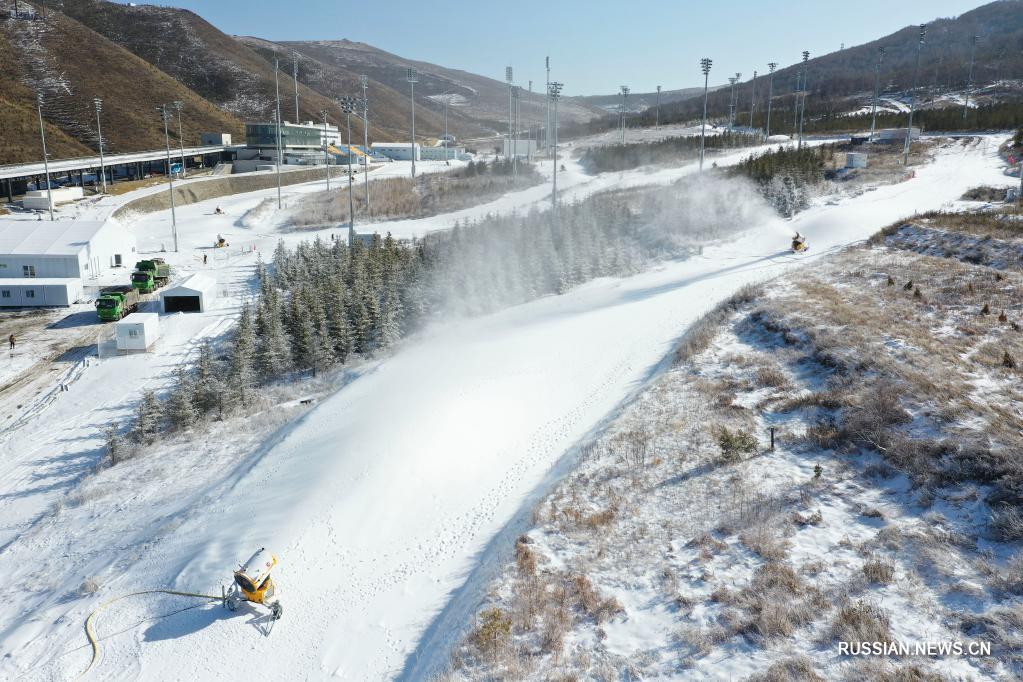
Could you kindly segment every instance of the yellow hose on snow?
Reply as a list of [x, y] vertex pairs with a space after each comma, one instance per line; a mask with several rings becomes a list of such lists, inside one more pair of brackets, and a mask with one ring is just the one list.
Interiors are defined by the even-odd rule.
[[92, 649], [92, 657], [86, 669], [79, 675], [78, 679], [84, 678], [94, 666], [99, 656], [98, 640], [93, 627], [93, 621], [99, 612], [116, 602], [130, 597], [151, 594], [165, 594], [221, 601], [223, 596], [211, 595], [163, 589], [153, 589], [130, 593], [113, 598], [101, 604], [89, 614], [85, 622], [85, 629], [87, 638]]

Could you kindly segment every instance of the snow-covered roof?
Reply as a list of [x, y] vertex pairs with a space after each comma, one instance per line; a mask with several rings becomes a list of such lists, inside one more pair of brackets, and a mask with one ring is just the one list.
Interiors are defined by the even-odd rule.
[[46, 285], [59, 285], [63, 286], [72, 285], [79, 285], [81, 281], [79, 278], [32, 278], [19, 277], [15, 278], [0, 278], [0, 287], [24, 285], [35, 285], [39, 286]]
[[177, 296], [188, 293], [198, 293], [196, 292], [208, 293], [213, 291], [216, 283], [212, 277], [201, 273], [195, 273], [178, 283], [170, 286], [161, 292], [161, 298], [168, 296]]
[[[371, 143], [371, 148], [408, 148], [412, 146], [412, 143], [403, 142], [385, 143], [377, 142]], [[415, 147], [420, 147], [420, 143], [416, 143]]]
[[76, 255], [82, 251], [102, 228], [105, 223], [98, 221], [76, 221], [51, 222], [47, 221], [0, 221], [0, 255]]
[[159, 313], [154, 313], [136, 312], [129, 315], [117, 322], [117, 326], [139, 324], [145, 325], [147, 324], [158, 323], [159, 317]]

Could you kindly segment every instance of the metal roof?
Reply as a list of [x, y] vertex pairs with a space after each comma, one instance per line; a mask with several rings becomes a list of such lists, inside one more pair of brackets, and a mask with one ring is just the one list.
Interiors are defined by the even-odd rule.
[[[107, 154], [104, 160], [106, 168], [131, 163], [149, 161], [160, 161], [165, 159], [167, 153], [165, 148], [155, 150], [117, 154]], [[49, 171], [51, 175], [64, 172], [80, 170], [100, 169], [100, 159], [98, 155], [69, 159], [49, 160]], [[43, 161], [33, 163], [0, 165], [0, 179], [19, 178], [42, 175], [45, 169]], [[241, 143], [230, 145], [212, 145], [184, 148], [183, 153], [185, 157], [214, 153], [244, 147]], [[179, 161], [181, 150], [171, 149], [171, 164]]]
[[161, 298], [168, 296], [177, 296], [187, 292], [196, 292], [209, 293], [214, 291], [217, 282], [210, 276], [200, 273], [195, 273], [178, 283], [172, 285], [161, 291]]
[[0, 255], [78, 255], [102, 228], [105, 223], [98, 221], [43, 221], [0, 221]]

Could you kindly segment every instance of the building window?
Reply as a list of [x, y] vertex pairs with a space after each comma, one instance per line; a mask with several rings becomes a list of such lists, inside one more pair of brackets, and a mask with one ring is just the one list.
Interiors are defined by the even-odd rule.
[[36, 270], [34, 265], [23, 265], [23, 276], [28, 278], [32, 278], [36, 277]]
[[136, 338], [140, 337], [139, 330], [135, 329], [128, 329], [128, 334], [130, 338]]
[[28, 289], [29, 290], [25, 290], [25, 297], [28, 298], [34, 298], [35, 294], [34, 290]]
[[9, 290], [3, 290], [1, 291], [0, 292], [0, 297], [5, 298], [11, 298], [11, 291]]
[[120, 254], [114, 254], [114, 266], [117, 267], [121, 267], [122, 265], [122, 255]]

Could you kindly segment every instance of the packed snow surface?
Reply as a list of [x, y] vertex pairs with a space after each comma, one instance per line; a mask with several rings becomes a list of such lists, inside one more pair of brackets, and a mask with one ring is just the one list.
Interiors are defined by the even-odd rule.
[[[139, 601], [119, 601], [103, 612], [97, 626], [104, 640], [93, 679], [203, 679], [226, 678], [379, 680], [402, 676], [420, 679], [448, 657], [444, 646], [432, 647], [410, 660], [424, 632], [489, 548], [488, 541], [509, 521], [528, 511], [526, 502], [560, 458], [642, 384], [691, 322], [742, 286], [809, 263], [913, 212], [935, 209], [977, 184], [999, 184], [1002, 178], [997, 148], [1004, 136], [945, 142], [932, 164], [918, 169], [915, 179], [804, 212], [795, 221], [769, 220], [689, 260], [675, 261], [630, 278], [597, 280], [561, 296], [548, 297], [483, 318], [447, 321], [416, 336], [238, 461], [219, 462], [217, 444], [203, 439], [204, 463], [184, 472], [165, 462], [163, 474], [204, 482], [163, 509], [148, 510], [162, 523], [118, 534], [38, 521], [20, 538], [27, 517], [45, 512], [36, 505], [17, 518], [0, 555], [0, 574], [26, 589], [5, 590], [5, 620], [0, 622], [0, 678], [72, 678], [86, 667], [90, 654], [80, 628], [89, 612], [112, 597], [155, 587], [216, 593], [240, 561], [264, 544], [280, 557], [278, 580], [285, 616], [266, 639], [253, 626], [261, 615], [256, 608], [231, 614], [212, 604], [143, 623]], [[115, 384], [121, 371], [144, 385], [169, 381], [165, 374], [186, 345], [171, 342], [155, 376], [147, 379], [139, 358], [117, 358], [101, 362], [98, 387]], [[108, 390], [51, 406], [46, 422], [54, 426], [95, 403], [125, 402]], [[0, 503], [26, 496], [18, 487], [31, 480], [29, 461], [8, 462], [23, 478], [0, 481]], [[127, 483], [125, 499], [182, 482], [157, 478]], [[230, 270], [244, 262], [240, 254], [220, 276], [232, 285], [227, 304], [235, 304], [248, 294]], [[178, 330], [197, 337], [214, 333], [220, 320], [196, 317]], [[56, 599], [93, 573], [103, 576], [98, 592]], [[796, 228], [809, 238], [810, 253], [794, 257], [786, 247]], [[96, 425], [70, 422], [52, 453]], [[12, 459], [10, 443], [46, 434], [38, 427], [4, 438], [4, 457]], [[52, 467], [77, 465], [49, 461], [46, 448], [30, 457]], [[236, 220], [242, 199], [225, 200]], [[192, 605], [174, 602], [163, 613]], [[614, 173], [599, 181], [614, 186]]]

